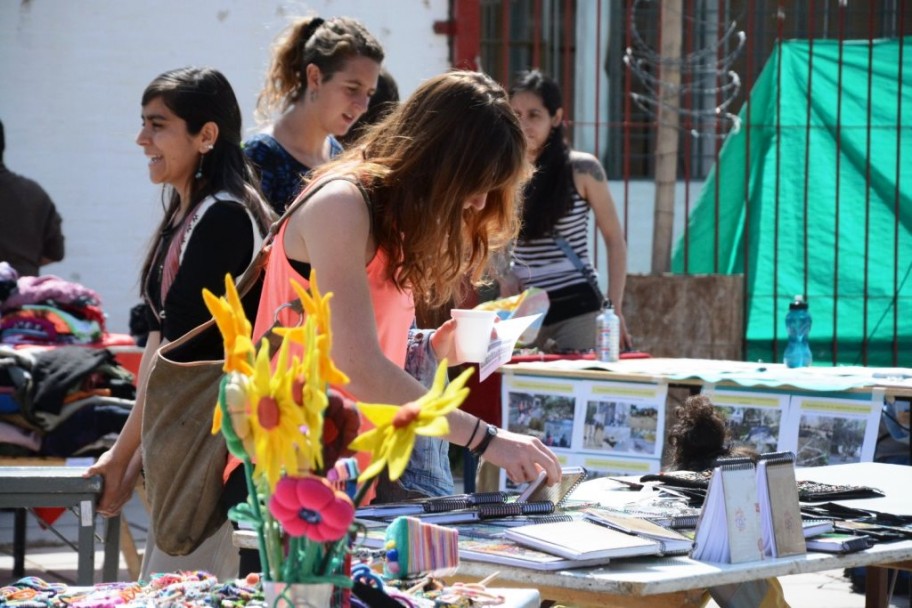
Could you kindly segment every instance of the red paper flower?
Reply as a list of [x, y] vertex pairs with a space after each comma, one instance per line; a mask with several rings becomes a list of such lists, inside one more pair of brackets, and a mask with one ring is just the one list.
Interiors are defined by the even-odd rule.
[[302, 536], [317, 542], [335, 541], [341, 539], [346, 533], [354, 517], [354, 506], [351, 500], [345, 493], [334, 490], [327, 480], [321, 477], [308, 476], [306, 477], [284, 477], [277, 484], [269, 502], [270, 511], [289, 535], [296, 537]]

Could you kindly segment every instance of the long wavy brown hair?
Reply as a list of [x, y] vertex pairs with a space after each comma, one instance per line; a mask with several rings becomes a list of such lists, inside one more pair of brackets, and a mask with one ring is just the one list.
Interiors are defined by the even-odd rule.
[[[467, 275], [473, 283], [480, 282], [491, 252], [504, 247], [518, 232], [520, 191], [531, 170], [525, 160], [525, 145], [521, 128], [503, 89], [486, 74], [453, 70], [425, 81], [404, 103], [364, 135], [358, 146], [318, 169], [311, 179], [336, 172], [354, 173], [370, 194], [372, 213], [372, 235], [391, 260], [390, 279], [401, 289], [411, 289], [420, 311], [442, 306], [458, 295]], [[468, 198], [484, 193], [488, 195], [483, 210], [463, 209]]]

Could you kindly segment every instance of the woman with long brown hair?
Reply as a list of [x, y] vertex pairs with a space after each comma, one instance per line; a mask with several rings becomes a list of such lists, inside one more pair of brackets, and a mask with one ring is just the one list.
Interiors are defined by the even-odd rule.
[[[294, 278], [303, 283], [315, 269], [323, 291], [334, 293], [332, 323], [334, 360], [351, 381], [342, 390], [363, 401], [404, 404], [422, 396], [426, 389], [404, 370], [409, 330], [417, 307], [437, 307], [456, 296], [465, 275], [479, 281], [491, 253], [506, 246], [518, 229], [517, 195], [528, 173], [523, 135], [503, 89], [484, 74], [456, 71], [434, 77], [422, 84], [407, 100], [361, 139], [358, 147], [317, 170], [304, 194], [311, 197], [291, 216], [279, 234], [270, 258], [254, 334], [259, 337], [270, 325], [279, 306], [295, 297], [288, 280]], [[544, 468], [551, 483], [560, 479], [560, 465], [555, 455], [537, 439], [493, 427], [462, 411], [448, 415], [450, 442], [463, 445], [500, 467], [516, 482], [530, 481]], [[377, 491], [379, 500], [453, 493], [447, 442], [421, 437], [404, 476], [395, 485], [381, 481]], [[453, 345], [453, 321], [446, 322], [429, 337], [434, 357], [459, 364]]]

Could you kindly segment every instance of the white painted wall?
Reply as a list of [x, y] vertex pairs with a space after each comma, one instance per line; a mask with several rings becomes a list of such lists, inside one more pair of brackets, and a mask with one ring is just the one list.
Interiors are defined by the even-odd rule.
[[149, 183], [145, 157], [134, 141], [140, 125], [140, 95], [149, 81], [163, 71], [187, 65], [208, 65], [220, 69], [232, 83], [241, 104], [247, 132], [254, 130], [253, 109], [268, 61], [268, 50], [274, 38], [294, 16], [316, 14], [323, 17], [347, 15], [361, 20], [386, 48], [386, 66], [397, 80], [402, 95], [407, 95], [424, 79], [448, 69], [448, 40], [432, 32], [433, 21], [448, 19], [448, 0], [319, 0], [313, 1], [239, 0], [0, 0], [0, 116], [6, 129], [6, 166], [37, 181], [48, 191], [64, 219], [67, 251], [65, 261], [48, 266], [42, 272], [80, 282], [100, 293], [111, 331], [126, 332], [129, 308], [138, 301], [138, 271], [149, 238], [161, 214], [161, 189]]

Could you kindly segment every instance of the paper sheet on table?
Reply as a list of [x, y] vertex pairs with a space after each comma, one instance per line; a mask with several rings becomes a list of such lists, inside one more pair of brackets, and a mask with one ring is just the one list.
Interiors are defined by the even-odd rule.
[[510, 361], [517, 341], [524, 331], [542, 315], [536, 314], [501, 321], [494, 324], [494, 332], [497, 338], [491, 338], [484, 362], [480, 366], [480, 374], [479, 381], [483, 381], [502, 365]]

